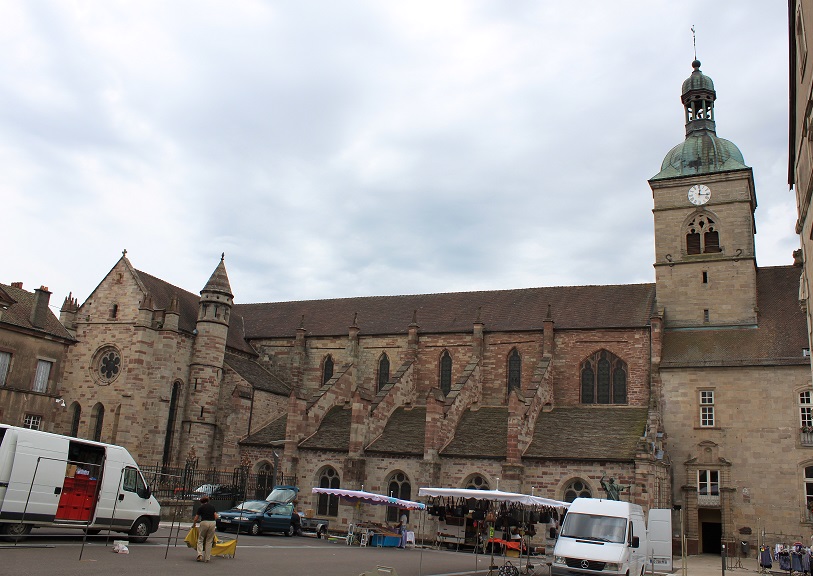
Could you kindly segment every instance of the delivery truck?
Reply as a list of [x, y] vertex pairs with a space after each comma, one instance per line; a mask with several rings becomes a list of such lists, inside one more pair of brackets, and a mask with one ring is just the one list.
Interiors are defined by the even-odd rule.
[[135, 461], [126, 449], [119, 446], [0, 424], [0, 537], [14, 541], [22, 539], [35, 527], [78, 528], [94, 534], [107, 529], [128, 534], [131, 542], [141, 543], [159, 527], [160, 505], [152, 495]]
[[645, 574], [648, 537], [643, 510], [641, 506], [627, 502], [612, 500], [585, 498], [577, 498], [570, 505], [565, 516], [554, 550], [554, 559], [551, 569], [552, 576], [586, 576], [599, 574], [603, 576], [639, 576]]

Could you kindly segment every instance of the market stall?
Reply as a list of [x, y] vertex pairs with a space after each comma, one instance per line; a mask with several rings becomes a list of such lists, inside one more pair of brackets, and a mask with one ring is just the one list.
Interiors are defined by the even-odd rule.
[[495, 550], [508, 557], [526, 558], [525, 571], [531, 573], [531, 539], [538, 523], [547, 524], [552, 517], [560, 518], [570, 503], [532, 495], [492, 490], [433, 488], [420, 488], [418, 495], [434, 499], [428, 513], [439, 518], [439, 527], [436, 539], [437, 543], [454, 543], [475, 547], [475, 552], [491, 550], [491, 560], [490, 573], [497, 568], [493, 562]]
[[[324, 494], [337, 496], [341, 499], [352, 504], [366, 504], [392, 506], [404, 510], [422, 510], [426, 508], [425, 504], [361, 490], [352, 490], [321, 488], [314, 487], [311, 491], [316, 494]], [[355, 518], [348, 533], [348, 544], [357, 540], [364, 545], [375, 546], [398, 546], [402, 541], [402, 535], [390, 527], [370, 522], [361, 523]]]

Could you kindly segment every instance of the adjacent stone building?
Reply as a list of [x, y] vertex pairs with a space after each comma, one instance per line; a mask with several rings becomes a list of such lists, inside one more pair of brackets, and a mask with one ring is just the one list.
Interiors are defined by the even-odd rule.
[[758, 268], [754, 246], [756, 197], [752, 173], [735, 144], [716, 136], [715, 87], [696, 62], [681, 91], [687, 138], [667, 154], [660, 171], [650, 181], [654, 201], [655, 284], [581, 286], [248, 304], [236, 304], [223, 257], [198, 296], [134, 268], [125, 253], [82, 305], [67, 301], [60, 318], [78, 342], [68, 350], [61, 393], [68, 405], [61, 431], [126, 445], [141, 463], [181, 464], [194, 454], [203, 466], [231, 467], [247, 461], [255, 471], [265, 470], [277, 457], [286, 475], [295, 475], [303, 491], [302, 506], [334, 517], [339, 529], [363, 514], [374, 520], [394, 519], [394, 509], [360, 510], [311, 496], [311, 486], [359, 488], [412, 499], [420, 486], [502, 488], [569, 500], [579, 496], [603, 496], [600, 481], [604, 475], [631, 489], [623, 496], [648, 508], [680, 506], [691, 551], [717, 551], [722, 540], [755, 542], [760, 530], [800, 537], [811, 530], [813, 432], [802, 428], [811, 418], [811, 382], [805, 316], [798, 302], [799, 267]]
[[22, 283], [17, 282], [10, 285], [0, 284], [0, 421], [11, 424], [40, 430], [53, 431], [56, 422], [62, 422], [65, 403], [60, 396], [60, 388], [65, 352], [75, 341], [49, 308], [50, 292], [44, 286], [30, 292], [23, 289]]

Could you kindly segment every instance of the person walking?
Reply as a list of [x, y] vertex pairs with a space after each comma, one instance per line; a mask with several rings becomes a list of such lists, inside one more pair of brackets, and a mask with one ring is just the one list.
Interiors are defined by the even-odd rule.
[[200, 500], [200, 505], [193, 520], [193, 527], [200, 524], [197, 548], [197, 561], [209, 562], [211, 558], [211, 552], [215, 536], [217, 513], [214, 507], [209, 501], [209, 497], [204, 495]]

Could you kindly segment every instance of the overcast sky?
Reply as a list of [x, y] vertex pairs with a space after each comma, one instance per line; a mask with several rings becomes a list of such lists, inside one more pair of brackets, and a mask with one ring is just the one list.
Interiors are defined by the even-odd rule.
[[758, 265], [790, 265], [798, 240], [794, 233], [795, 199], [787, 184], [787, 5], [778, 1], [639, 0], [385, 1], [76, 1], [4, 0], [0, 5], [0, 205], [3, 232], [2, 283], [22, 281], [26, 289], [47, 285], [57, 309], [69, 291], [83, 303], [125, 250], [133, 266], [194, 293], [201, 289], [224, 253], [236, 303], [586, 284], [654, 282], [652, 195], [646, 180], [658, 173], [665, 154], [685, 138], [680, 86], [693, 69], [692, 24], [697, 28], [697, 56], [715, 84], [717, 134], [738, 144], [756, 179]]

